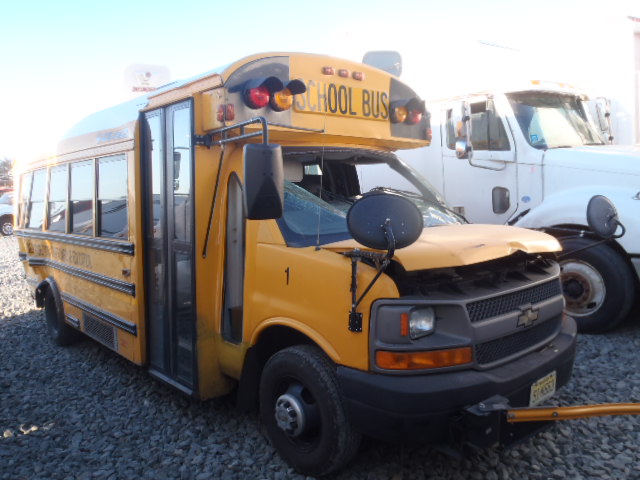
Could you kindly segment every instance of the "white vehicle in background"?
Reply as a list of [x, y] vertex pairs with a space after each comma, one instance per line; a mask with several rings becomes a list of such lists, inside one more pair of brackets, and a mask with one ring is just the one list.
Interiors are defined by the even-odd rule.
[[[563, 285], [567, 312], [576, 319], [580, 332], [599, 332], [612, 328], [629, 314], [637, 294], [640, 263], [640, 146], [607, 145], [590, 116], [586, 96], [566, 85], [535, 81], [507, 91], [488, 91], [458, 97], [429, 105], [433, 137], [431, 146], [407, 153], [402, 157], [420, 171], [444, 196], [453, 209], [475, 223], [494, 223], [541, 229], [558, 237], [566, 251], [561, 257]], [[627, 230], [624, 237], [603, 243], [588, 229], [585, 213], [587, 202], [593, 195], [605, 195], [613, 201]]]
[[[590, 100], [585, 93], [565, 84], [539, 81], [532, 81], [513, 88], [467, 94], [428, 104], [431, 115], [432, 142], [430, 146], [401, 153], [401, 157], [425, 176], [451, 207], [470, 222], [504, 224], [544, 230], [558, 238], [565, 249], [559, 257], [567, 313], [574, 317], [581, 332], [601, 332], [612, 328], [628, 316], [637, 297], [640, 271], [640, 146], [610, 145], [611, 126], [606, 99]], [[601, 194], [612, 200], [626, 229], [614, 238], [604, 241], [589, 229], [585, 213], [589, 198]], [[398, 51], [367, 52], [363, 61], [399, 75], [402, 69], [402, 61]], [[589, 111], [595, 111], [599, 117], [597, 125]]]
[[4, 236], [9, 236], [13, 234], [14, 215], [13, 196], [13, 192], [8, 192], [1, 195], [0, 198], [0, 233]]

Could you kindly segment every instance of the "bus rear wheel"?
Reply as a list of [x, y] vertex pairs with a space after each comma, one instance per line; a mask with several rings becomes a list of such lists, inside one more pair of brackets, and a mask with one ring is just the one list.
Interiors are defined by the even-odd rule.
[[48, 287], [46, 292], [44, 301], [45, 317], [47, 324], [48, 335], [52, 339], [54, 343], [60, 346], [67, 346], [77, 342], [80, 337], [79, 332], [68, 325], [64, 320], [64, 312], [61, 300], [52, 289], [52, 287]]
[[[579, 333], [601, 333], [614, 327], [626, 318], [634, 302], [635, 288], [635, 281], [632, 271], [620, 254], [606, 244], [593, 245], [594, 241], [584, 238], [573, 238], [561, 240], [563, 251], [569, 254], [565, 257], [561, 257], [561, 279], [567, 314], [575, 319]], [[587, 250], [578, 250], [588, 246]]]
[[260, 383], [260, 414], [270, 440], [281, 456], [300, 473], [312, 476], [322, 476], [336, 471], [345, 466], [357, 452], [362, 437], [353, 429], [342, 401], [334, 368], [330, 361], [318, 348], [308, 345], [299, 345], [282, 350], [271, 357], [265, 366]]

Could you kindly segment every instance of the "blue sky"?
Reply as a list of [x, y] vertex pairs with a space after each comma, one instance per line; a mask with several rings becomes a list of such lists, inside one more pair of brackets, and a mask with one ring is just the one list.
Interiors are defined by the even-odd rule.
[[[406, 70], [421, 63], [420, 87], [433, 91], [471, 74], [465, 65], [485, 55], [489, 63], [497, 55], [502, 59], [545, 52], [546, 58], [558, 42], [566, 42], [566, 48], [580, 48], [579, 35], [598, 35], [597, 25], [625, 15], [640, 15], [639, 9], [632, 0], [538, 0], [531, 2], [512, 0], [385, 0], [318, 0], [314, 2], [285, 2], [182, 0], [178, 2], [115, 0], [104, 2], [67, 0], [34, 0], [30, 2], [4, 2], [0, 17], [0, 155], [23, 159], [52, 149], [56, 139], [81, 117], [124, 100], [123, 73], [127, 65], [138, 63], [163, 65], [170, 68], [172, 79], [186, 78], [260, 51], [300, 51], [330, 54], [359, 61], [368, 49], [397, 49], [402, 51]], [[478, 46], [478, 41], [497, 44], [508, 48]]]

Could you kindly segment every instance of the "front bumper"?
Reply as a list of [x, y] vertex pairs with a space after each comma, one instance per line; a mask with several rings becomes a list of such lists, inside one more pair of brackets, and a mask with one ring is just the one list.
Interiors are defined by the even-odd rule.
[[463, 414], [464, 409], [495, 396], [505, 397], [512, 407], [528, 406], [531, 385], [536, 381], [553, 370], [557, 373], [557, 389], [567, 383], [571, 376], [576, 344], [576, 327], [573, 319], [566, 317], [559, 333], [549, 344], [516, 360], [486, 371], [467, 370], [437, 374], [398, 376], [372, 373], [343, 367], [338, 367], [338, 379], [354, 426], [363, 433], [381, 439], [399, 440], [416, 439], [437, 442], [450, 441], [452, 424]]

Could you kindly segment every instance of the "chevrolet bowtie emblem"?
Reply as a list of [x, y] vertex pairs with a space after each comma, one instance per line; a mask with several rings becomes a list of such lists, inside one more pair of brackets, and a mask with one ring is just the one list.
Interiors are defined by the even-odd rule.
[[531, 327], [538, 318], [539, 314], [539, 310], [534, 310], [530, 305], [525, 307], [521, 307], [521, 313], [518, 317], [517, 327]]

